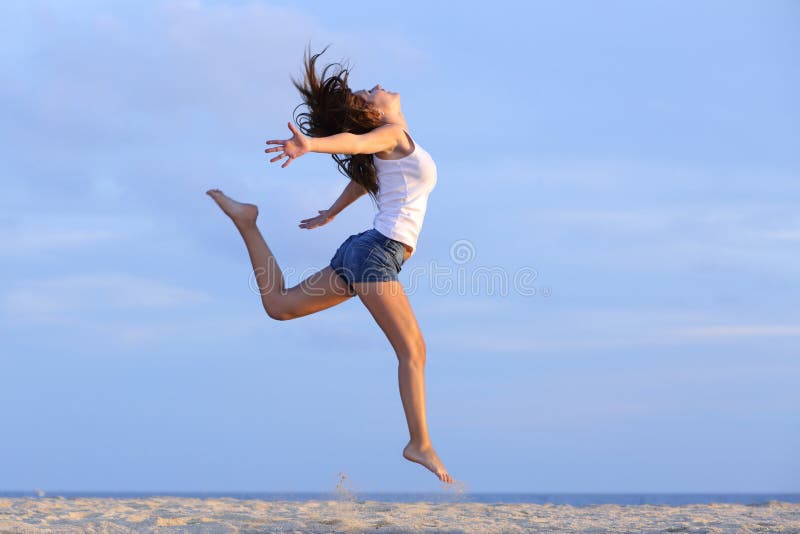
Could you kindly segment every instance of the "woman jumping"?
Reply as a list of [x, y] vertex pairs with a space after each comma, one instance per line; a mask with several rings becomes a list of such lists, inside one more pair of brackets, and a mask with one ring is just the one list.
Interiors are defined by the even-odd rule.
[[[300, 228], [313, 229], [328, 223], [345, 208], [367, 192], [376, 201], [377, 209], [372, 228], [348, 237], [337, 250], [327, 266], [291, 288], [285, 288], [283, 276], [275, 258], [256, 225], [258, 210], [255, 205], [237, 202], [215, 188], [207, 192], [231, 219], [244, 240], [251, 260], [263, 305], [269, 317], [278, 320], [298, 318], [329, 308], [357, 295], [386, 335], [398, 358], [399, 389], [411, 438], [403, 450], [404, 458], [429, 468], [442, 482], [453, 482], [433, 448], [426, 422], [424, 367], [426, 360], [426, 345], [404, 289], [397, 278], [402, 266], [415, 250], [430, 194], [437, 181], [436, 165], [430, 155], [410, 136], [398, 93], [384, 90], [380, 85], [354, 92], [348, 86], [349, 71], [337, 64], [328, 65], [318, 78], [315, 65], [322, 52], [304, 57], [305, 76], [302, 84], [292, 79], [309, 111], [299, 114], [298, 127], [288, 122], [292, 137], [285, 140], [269, 140], [265, 153], [282, 152], [269, 162], [287, 158], [281, 169], [308, 152], [329, 153], [350, 182], [330, 208], [300, 223]], [[327, 77], [328, 69], [336, 65], [340, 67], [337, 72]]]

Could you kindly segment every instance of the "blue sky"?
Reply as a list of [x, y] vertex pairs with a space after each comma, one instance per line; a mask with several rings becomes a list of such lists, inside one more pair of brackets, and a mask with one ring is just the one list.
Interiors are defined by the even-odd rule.
[[[284, 136], [298, 97], [288, 78], [300, 76], [303, 48], [329, 45], [326, 61], [351, 60], [353, 85], [399, 91], [413, 137], [436, 159], [439, 177], [415, 254], [401, 272], [429, 349], [426, 372], [429, 428], [434, 445], [453, 476], [471, 491], [800, 491], [800, 372], [799, 353], [800, 191], [800, 6], [795, 2], [496, 2], [449, 9], [444, 3], [216, 2], [198, 1], [149, 2], [4, 2], [0, 8], [2, 212], [0, 221], [0, 333], [2, 337], [0, 490], [280, 491], [333, 490], [342, 470], [355, 491], [427, 491], [441, 488], [434, 475], [400, 457], [407, 438], [392, 348], [358, 299], [295, 321], [271, 322], [248, 285], [250, 266], [240, 237], [203, 191], [213, 186], [260, 206], [260, 227], [291, 284], [325, 266], [346, 236], [371, 227], [374, 207], [365, 196], [325, 227], [308, 231], [297, 224], [333, 202], [347, 182], [328, 155], [308, 155], [283, 170], [263, 153], [265, 140]], [[535, 272], [534, 293], [456, 289], [456, 275], [473, 279], [480, 268], [504, 273]], [[450, 271], [454, 287], [443, 291], [428, 277], [434, 264]], [[459, 264], [453, 247], [468, 247], [470, 260]]]

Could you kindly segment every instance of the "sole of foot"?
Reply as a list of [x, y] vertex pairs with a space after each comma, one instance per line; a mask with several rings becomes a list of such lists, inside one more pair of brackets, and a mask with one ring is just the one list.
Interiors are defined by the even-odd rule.
[[254, 224], [258, 215], [258, 209], [256, 205], [247, 203], [242, 203], [234, 200], [226, 195], [219, 189], [209, 189], [206, 193], [217, 203], [224, 213], [228, 215], [237, 225], [244, 224]]

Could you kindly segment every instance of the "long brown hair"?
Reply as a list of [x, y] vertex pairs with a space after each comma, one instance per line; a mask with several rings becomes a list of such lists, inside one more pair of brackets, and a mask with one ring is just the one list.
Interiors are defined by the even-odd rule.
[[[329, 45], [320, 52], [312, 55], [309, 45], [308, 54], [304, 53], [304, 79], [301, 83], [292, 78], [292, 83], [302, 95], [303, 102], [295, 108], [305, 105], [309, 110], [295, 115], [295, 123], [304, 134], [313, 137], [323, 137], [345, 132], [356, 134], [364, 134], [383, 124], [378, 110], [359, 97], [355, 96], [348, 85], [349, 69], [340, 63], [328, 64], [318, 77], [315, 67], [317, 59], [328, 49]], [[377, 201], [378, 184], [377, 173], [370, 154], [330, 154], [338, 166], [339, 171], [363, 187], [369, 194], [373, 200]], [[328, 70], [337, 68], [329, 77]]]

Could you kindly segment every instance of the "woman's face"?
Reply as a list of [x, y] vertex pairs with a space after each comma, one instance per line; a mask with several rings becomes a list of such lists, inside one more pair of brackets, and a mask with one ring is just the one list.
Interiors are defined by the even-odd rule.
[[395, 112], [400, 110], [400, 97], [399, 93], [384, 90], [379, 83], [369, 90], [363, 89], [356, 92], [353, 94], [363, 99], [368, 103], [385, 113]]

